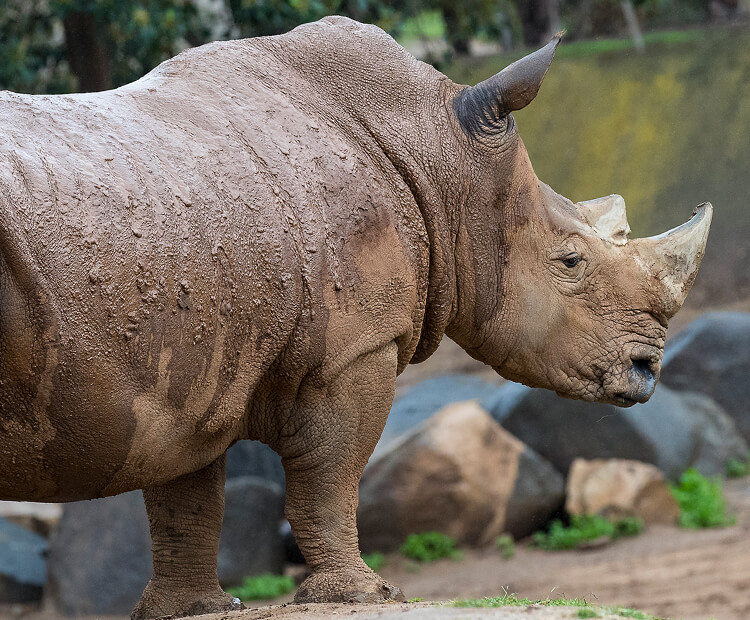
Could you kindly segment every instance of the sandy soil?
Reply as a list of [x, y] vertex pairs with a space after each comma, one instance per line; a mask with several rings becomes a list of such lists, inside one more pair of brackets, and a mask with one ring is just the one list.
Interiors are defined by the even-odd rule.
[[[738, 524], [727, 528], [693, 531], [667, 526], [652, 526], [639, 536], [593, 550], [549, 553], [531, 549], [520, 543], [513, 559], [504, 561], [494, 549], [467, 551], [460, 562], [442, 561], [431, 565], [417, 566], [397, 556], [392, 556], [381, 573], [386, 579], [402, 586], [407, 597], [423, 597], [428, 601], [443, 601], [459, 598], [499, 595], [505, 587], [523, 598], [542, 599], [559, 597], [580, 598], [604, 606], [624, 606], [647, 611], [661, 617], [688, 620], [747, 620], [750, 616], [750, 478], [726, 482], [725, 492]], [[243, 620], [274, 616], [258, 616], [245, 613]], [[354, 613], [353, 617], [369, 617]]]
[[[642, 535], [593, 550], [550, 553], [534, 550], [520, 543], [513, 559], [504, 561], [494, 549], [466, 551], [461, 561], [443, 561], [421, 567], [394, 555], [381, 573], [387, 580], [400, 584], [408, 597], [422, 597], [427, 601], [445, 601], [457, 598], [490, 596], [498, 594], [505, 588], [523, 597], [534, 599], [581, 597], [592, 603], [607, 606], [619, 605], [647, 611], [662, 617], [689, 620], [747, 620], [750, 616], [750, 478], [726, 482], [726, 493], [738, 523], [732, 527], [710, 530], [692, 531], [666, 526], [652, 526]], [[340, 615], [355, 618], [391, 618], [408, 616], [415, 620], [425, 618], [497, 618], [539, 620], [577, 617], [560, 609], [515, 611], [487, 616], [468, 610], [426, 608], [423, 604], [370, 606], [354, 605], [281, 605], [292, 600], [290, 596], [285, 599], [255, 602], [254, 608], [241, 612], [201, 616], [201, 620], [254, 620], [267, 619], [292, 620], [326, 618]], [[27, 620], [52, 620], [58, 617], [55, 613], [36, 611], [22, 616]], [[20, 616], [7, 608], [0, 616], [4, 620]], [[127, 620], [123, 617], [100, 617], [99, 620]]]

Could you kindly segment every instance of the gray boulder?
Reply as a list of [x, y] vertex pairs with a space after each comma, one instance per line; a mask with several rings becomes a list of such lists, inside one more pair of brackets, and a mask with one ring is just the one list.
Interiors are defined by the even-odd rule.
[[471, 375], [458, 374], [434, 377], [421, 382], [412, 387], [400, 398], [393, 403], [386, 425], [374, 453], [378, 454], [393, 441], [415, 426], [429, 418], [442, 408], [451, 403], [492, 396], [498, 388], [496, 384], [488, 382]]
[[278, 484], [254, 476], [244, 476], [228, 480], [225, 489], [225, 510], [218, 559], [218, 573], [221, 584], [226, 587], [237, 585], [247, 576], [269, 573], [282, 573], [285, 554], [284, 544], [280, 531], [280, 526], [284, 517], [284, 493]]
[[510, 383], [498, 389], [494, 395], [483, 402], [484, 406], [503, 427], [538, 452], [565, 475], [574, 459], [616, 458], [637, 460], [655, 465], [669, 478], [676, 479], [688, 467], [694, 466], [706, 474], [720, 473], [729, 458], [742, 458], [747, 450], [747, 443], [740, 437], [731, 419], [711, 400], [695, 394], [678, 393], [660, 385], [647, 403], [624, 409], [610, 405], [562, 399], [549, 391]]
[[749, 444], [740, 432], [734, 419], [710, 397], [694, 392], [684, 392], [680, 395], [689, 415], [693, 418], [694, 440], [694, 449], [690, 465], [705, 475], [723, 475], [726, 470], [726, 464], [731, 459], [744, 460], [748, 454]]
[[46, 540], [40, 536], [6, 520], [0, 518], [0, 603], [23, 603], [36, 601], [41, 599], [44, 585], [46, 580], [46, 555], [48, 544]]
[[661, 380], [667, 385], [673, 388], [700, 392], [713, 398], [734, 420], [739, 430], [746, 440], [750, 441], [750, 346], [750, 313], [728, 312], [712, 312], [699, 317], [669, 342], [665, 350]]
[[528, 446], [524, 445], [524, 449], [519, 453], [513, 491], [507, 505], [506, 510], [504, 530], [519, 539], [543, 528], [552, 515], [562, 506], [565, 498], [565, 482], [562, 476], [549, 462]]
[[226, 472], [227, 479], [245, 476], [253, 476], [273, 482], [285, 489], [285, 475], [280, 456], [268, 446], [258, 441], [243, 440], [238, 442], [227, 451]]
[[148, 521], [141, 492], [137, 491], [113, 497], [66, 504], [60, 521], [51, 541], [48, 565], [48, 595], [56, 608], [63, 614], [69, 616], [103, 614], [129, 614], [137, 602], [152, 573], [151, 545]]

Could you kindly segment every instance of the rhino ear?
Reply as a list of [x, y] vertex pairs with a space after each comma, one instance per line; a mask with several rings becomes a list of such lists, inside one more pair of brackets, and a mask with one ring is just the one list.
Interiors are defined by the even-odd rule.
[[513, 63], [492, 77], [472, 87], [468, 87], [461, 91], [454, 101], [454, 109], [464, 131], [471, 137], [496, 133], [504, 127], [503, 120], [510, 112], [524, 108], [535, 98], [554, 56], [555, 50], [561, 39], [563, 33], [558, 33], [547, 45]]

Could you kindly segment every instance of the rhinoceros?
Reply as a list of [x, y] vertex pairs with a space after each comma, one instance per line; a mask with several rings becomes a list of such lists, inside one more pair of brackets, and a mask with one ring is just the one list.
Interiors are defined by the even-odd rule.
[[626, 406], [647, 400], [657, 382], [668, 319], [681, 307], [703, 256], [713, 207], [704, 203], [687, 223], [663, 235], [630, 241], [623, 199], [615, 195], [576, 205], [537, 179], [511, 113], [535, 99], [559, 38], [474, 87], [459, 85], [412, 56], [377, 28], [334, 16], [279, 36], [215, 43], [183, 52], [130, 85], [102, 93], [48, 96], [0, 93], [0, 499], [67, 502], [143, 489], [153, 542], [154, 574], [132, 616], [138, 619], [226, 610], [240, 604], [218, 584], [216, 569], [223, 505], [225, 451], [239, 439], [260, 439], [281, 455], [287, 478], [287, 516], [312, 572], [295, 594], [298, 602], [402, 599], [401, 591], [372, 572], [360, 558], [355, 520], [358, 480], [386, 422], [399, 372], [431, 356], [444, 334], [508, 379], [553, 390], [563, 396]]

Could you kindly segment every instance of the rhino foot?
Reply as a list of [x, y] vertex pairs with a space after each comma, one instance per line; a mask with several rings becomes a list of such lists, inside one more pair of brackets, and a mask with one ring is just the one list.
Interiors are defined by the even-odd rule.
[[296, 603], [311, 603], [334, 602], [357, 603], [378, 603], [390, 600], [406, 601], [401, 589], [388, 583], [375, 573], [368, 569], [353, 571], [340, 570], [336, 571], [325, 571], [321, 570], [314, 572], [300, 585], [294, 599]]
[[131, 620], [156, 620], [170, 618], [175, 618], [244, 609], [244, 606], [239, 599], [225, 592], [219, 588], [206, 593], [173, 591], [165, 592], [155, 588], [149, 583], [144, 592], [141, 599], [131, 614]]

